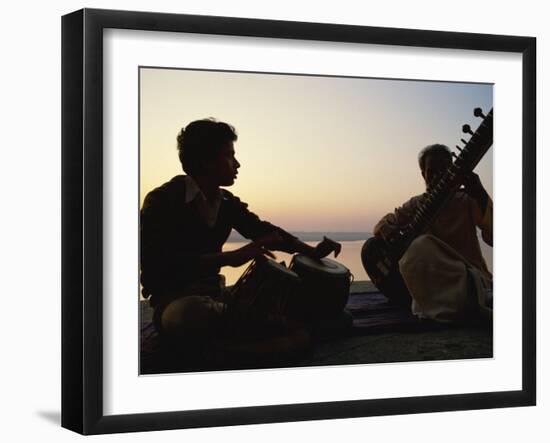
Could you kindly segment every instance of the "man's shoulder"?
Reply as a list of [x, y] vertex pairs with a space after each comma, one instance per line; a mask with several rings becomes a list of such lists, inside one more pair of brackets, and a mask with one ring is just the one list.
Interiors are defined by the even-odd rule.
[[248, 204], [242, 201], [239, 197], [235, 195], [231, 192], [225, 189], [221, 189], [222, 204], [226, 207], [233, 211], [240, 212], [244, 211], [248, 211]]
[[181, 197], [181, 202], [185, 193], [185, 175], [178, 175], [149, 192], [145, 197], [144, 202], [144, 207], [152, 205], [159, 202], [164, 202]]
[[226, 189], [222, 188], [221, 193], [222, 201], [234, 204], [235, 203], [240, 203], [241, 201], [239, 197], [233, 194], [233, 193]]
[[228, 190], [224, 188], [220, 188], [222, 199], [227, 199], [225, 200], [237, 198], [233, 193]]

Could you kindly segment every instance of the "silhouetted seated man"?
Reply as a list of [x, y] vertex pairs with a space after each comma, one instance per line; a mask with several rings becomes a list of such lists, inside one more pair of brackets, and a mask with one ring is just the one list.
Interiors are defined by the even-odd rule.
[[[178, 134], [177, 141], [180, 162], [187, 175], [179, 175], [152, 191], [146, 196], [141, 212], [141, 280], [144, 294], [154, 309], [153, 323], [162, 337], [197, 343], [222, 337], [228, 332], [226, 305], [221, 295], [225, 284], [219, 269], [225, 266], [238, 267], [254, 259], [260, 260], [274, 255], [269, 250], [280, 250], [292, 253], [297, 252], [321, 259], [332, 252], [339, 253], [340, 245], [327, 238], [313, 248], [277, 226], [262, 220], [248, 209], [247, 204], [222, 187], [234, 185], [240, 165], [235, 156], [234, 142], [238, 139], [234, 128], [228, 124], [211, 119], [193, 121]], [[222, 248], [233, 228], [252, 242], [236, 250], [223, 253]]]
[[[465, 180], [464, 188], [458, 191], [442, 209], [425, 234], [416, 238], [399, 261], [399, 270], [409, 294], [408, 304], [416, 316], [442, 322], [455, 323], [466, 322], [481, 318], [492, 318], [492, 304], [489, 300], [492, 293], [492, 276], [482, 255], [476, 229], [480, 229], [483, 240], [492, 247], [492, 222], [493, 203], [476, 173], [471, 173]], [[419, 154], [419, 164], [428, 192], [434, 187], [452, 163], [452, 156], [448, 147], [438, 144], [425, 147]], [[376, 238], [389, 239], [396, 230], [411, 222], [415, 212], [427, 194], [423, 194], [411, 198], [394, 212], [386, 215], [375, 225], [373, 233]], [[363, 264], [371, 253], [375, 238], [362, 247]], [[387, 291], [388, 298], [406, 302], [403, 295]]]

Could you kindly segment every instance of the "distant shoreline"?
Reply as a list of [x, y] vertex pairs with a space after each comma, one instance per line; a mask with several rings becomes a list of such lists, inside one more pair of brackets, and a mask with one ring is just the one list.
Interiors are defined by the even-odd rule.
[[[290, 233], [303, 241], [321, 241], [324, 235], [336, 241], [354, 241], [365, 240], [372, 237], [372, 233], [366, 232], [313, 232], [295, 231]], [[235, 231], [232, 231], [228, 239], [229, 242], [245, 242], [247, 240]]]

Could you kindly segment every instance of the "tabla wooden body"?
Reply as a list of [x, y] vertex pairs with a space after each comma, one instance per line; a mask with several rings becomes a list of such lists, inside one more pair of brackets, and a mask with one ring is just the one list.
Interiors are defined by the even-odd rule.
[[272, 260], [254, 261], [241, 276], [233, 288], [227, 306], [228, 313], [232, 321], [252, 326], [264, 327], [275, 326], [282, 326], [293, 313], [293, 301], [300, 284], [300, 279], [297, 274], [284, 266]]
[[328, 258], [324, 258], [318, 261], [297, 253], [293, 258], [290, 267], [301, 279], [300, 291], [297, 297], [301, 313], [305, 318], [314, 319], [327, 318], [338, 315], [342, 312], [348, 300], [352, 274], [344, 265]]

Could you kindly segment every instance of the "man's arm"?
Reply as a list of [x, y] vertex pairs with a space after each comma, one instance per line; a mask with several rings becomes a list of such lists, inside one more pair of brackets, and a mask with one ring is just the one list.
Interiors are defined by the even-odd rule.
[[266, 221], [261, 220], [257, 215], [248, 209], [248, 204], [244, 203], [237, 197], [226, 191], [223, 198], [229, 200], [231, 210], [233, 227], [244, 237], [255, 241], [276, 232], [278, 232], [284, 241], [289, 241], [295, 238], [295, 237], [276, 226]]
[[396, 222], [396, 217], [394, 213], [388, 213], [374, 226], [373, 231], [373, 235], [380, 238], [385, 239], [391, 236], [394, 231], [399, 227]]
[[341, 244], [333, 240], [326, 237], [314, 247], [307, 244], [295, 237], [289, 240], [285, 240], [281, 235], [279, 231], [274, 231], [274, 232], [258, 240], [262, 245], [269, 249], [280, 250], [289, 253], [299, 253], [317, 259], [324, 258], [334, 251], [334, 256], [337, 257], [341, 251]]
[[399, 207], [395, 209], [393, 213], [386, 214], [373, 228], [373, 235], [385, 240], [389, 238], [398, 230], [409, 223], [412, 219], [420, 197], [417, 196], [412, 198]]
[[336, 257], [341, 249], [341, 245], [334, 241], [326, 238], [315, 247], [311, 247], [286, 231], [281, 228], [261, 219], [255, 214], [248, 209], [248, 205], [242, 202], [236, 197], [231, 195], [234, 215], [234, 227], [240, 234], [247, 238], [253, 239], [256, 244], [265, 249], [278, 250], [290, 253], [299, 253], [316, 258], [322, 258], [334, 251]]
[[275, 258], [275, 256], [259, 242], [253, 241], [238, 249], [231, 251], [207, 254], [204, 254], [199, 257], [199, 263], [201, 267], [223, 267], [225, 266], [238, 267], [254, 259], [262, 259], [266, 257]]
[[492, 200], [483, 186], [478, 175], [473, 172], [464, 178], [464, 190], [473, 201], [473, 216], [476, 226], [480, 228], [482, 237], [486, 244], [493, 246], [493, 204]]

